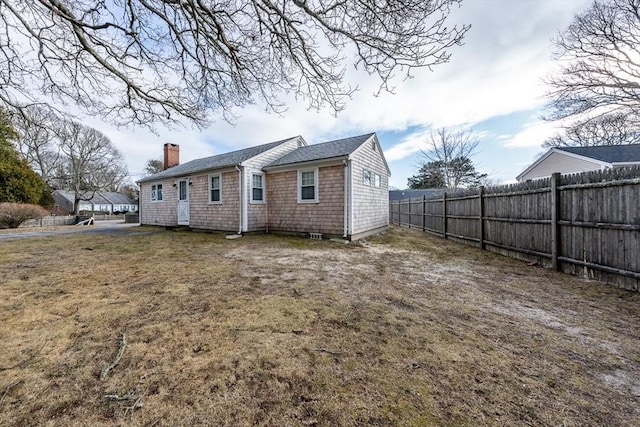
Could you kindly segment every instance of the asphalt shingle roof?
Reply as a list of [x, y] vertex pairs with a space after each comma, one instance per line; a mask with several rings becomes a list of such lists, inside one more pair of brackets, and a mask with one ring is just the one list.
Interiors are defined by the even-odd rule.
[[[109, 204], [126, 204], [130, 205], [134, 204], [127, 196], [121, 193], [113, 192], [108, 192], [96, 191], [93, 195], [93, 197], [88, 201], [94, 204], [108, 205]], [[56, 192], [70, 202], [73, 203], [75, 199], [75, 193], [70, 191], [64, 190], [56, 190]]]
[[362, 144], [374, 135], [373, 133], [357, 136], [301, 147], [291, 152], [269, 164], [264, 168], [287, 165], [333, 158], [347, 156], [357, 149]]
[[586, 157], [609, 163], [636, 162], [640, 162], [640, 144], [632, 144], [628, 145], [604, 146], [580, 147], [558, 147], [559, 150]]
[[202, 171], [237, 165], [253, 157], [279, 145], [290, 140], [301, 137], [297, 136], [261, 145], [235, 151], [193, 160], [170, 168], [156, 174], [141, 179], [137, 182], [145, 182], [163, 178], [186, 175]]
[[101, 196], [106, 199], [113, 204], [120, 205], [129, 204], [134, 204], [125, 194], [116, 192], [100, 192]]

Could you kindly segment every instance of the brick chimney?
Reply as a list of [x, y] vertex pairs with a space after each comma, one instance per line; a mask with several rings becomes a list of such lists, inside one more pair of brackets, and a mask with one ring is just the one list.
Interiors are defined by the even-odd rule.
[[179, 164], [179, 144], [165, 143], [164, 146], [164, 163], [163, 170], [170, 168]]

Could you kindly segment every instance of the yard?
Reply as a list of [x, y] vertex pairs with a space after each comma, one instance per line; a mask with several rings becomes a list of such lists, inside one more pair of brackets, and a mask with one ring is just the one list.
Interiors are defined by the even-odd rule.
[[134, 227], [115, 233], [78, 233], [0, 241], [0, 425], [385, 425], [565, 425], [640, 425], [640, 295], [576, 277], [564, 275], [399, 227], [357, 245], [260, 234], [227, 241], [222, 234], [168, 231], [149, 227]]

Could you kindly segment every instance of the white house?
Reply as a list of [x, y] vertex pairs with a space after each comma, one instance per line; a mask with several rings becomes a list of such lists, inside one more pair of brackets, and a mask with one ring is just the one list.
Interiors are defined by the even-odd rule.
[[[79, 211], [106, 212], [110, 213], [125, 212], [134, 212], [138, 210], [138, 205], [131, 200], [124, 194], [115, 192], [110, 192], [96, 191], [89, 200], [81, 200], [79, 203]], [[74, 192], [63, 190], [56, 190], [52, 193], [54, 200], [54, 210], [59, 213], [64, 214], [74, 212], [74, 204], [75, 196]]]
[[554, 173], [569, 174], [635, 165], [640, 165], [640, 144], [627, 144], [629, 145], [574, 147], [555, 147], [550, 149], [542, 156], [517, 176], [517, 180], [521, 182], [548, 177]]

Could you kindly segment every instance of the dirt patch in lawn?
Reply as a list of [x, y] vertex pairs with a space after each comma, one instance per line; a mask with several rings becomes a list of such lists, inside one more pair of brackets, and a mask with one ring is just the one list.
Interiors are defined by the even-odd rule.
[[226, 240], [223, 235], [186, 232], [144, 232], [159, 229], [135, 227], [116, 235], [74, 234], [1, 242], [0, 252], [0, 425], [252, 425], [640, 425], [640, 295], [557, 273], [398, 227], [357, 245], [266, 235]]

